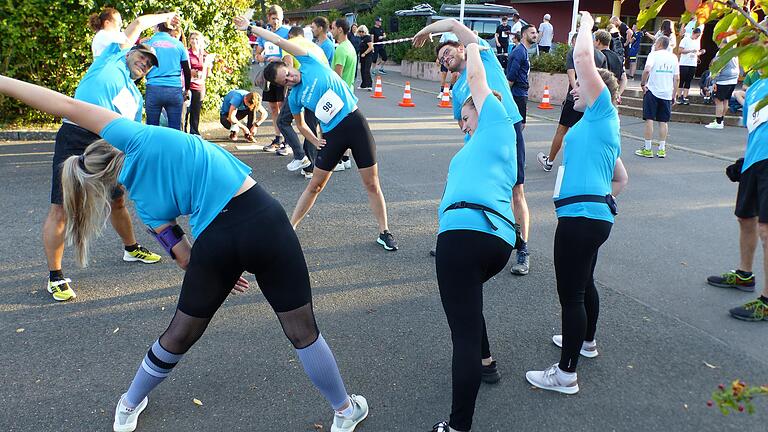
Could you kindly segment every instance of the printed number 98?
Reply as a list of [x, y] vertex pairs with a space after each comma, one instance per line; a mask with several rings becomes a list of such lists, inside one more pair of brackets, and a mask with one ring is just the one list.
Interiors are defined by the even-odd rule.
[[322, 109], [327, 112], [329, 112], [333, 107], [334, 106], [330, 103], [332, 102], [327, 102], [323, 105]]

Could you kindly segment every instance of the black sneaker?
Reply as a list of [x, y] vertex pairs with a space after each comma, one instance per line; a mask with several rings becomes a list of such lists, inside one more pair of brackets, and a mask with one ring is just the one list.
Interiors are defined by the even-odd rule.
[[444, 421], [443, 421], [434, 425], [432, 430], [430, 431], [433, 432], [448, 432], [450, 431], [448, 423]]
[[761, 321], [765, 320], [768, 321], [768, 304], [759, 298], [758, 299], [750, 301], [743, 305], [730, 309], [730, 315], [734, 318], [746, 321]]
[[690, 105], [689, 99], [687, 98], [683, 98], [681, 104], [684, 105]]
[[383, 246], [384, 249], [388, 251], [394, 251], [398, 250], [398, 246], [395, 240], [393, 235], [387, 230], [380, 234], [377, 240], [377, 243]]
[[497, 364], [495, 360], [490, 363], [492, 364], [487, 366], [483, 365], [482, 370], [481, 381], [485, 383], [492, 384], [497, 383], [501, 379], [501, 375], [497, 368]]
[[731, 288], [746, 292], [755, 292], [755, 278], [753, 273], [748, 276], [744, 276], [734, 269], [719, 276], [710, 276], [706, 279], [708, 284], [716, 287], [725, 288]]
[[268, 152], [275, 152], [279, 149], [281, 142], [280, 137], [275, 137], [269, 145], [263, 147], [263, 151]]

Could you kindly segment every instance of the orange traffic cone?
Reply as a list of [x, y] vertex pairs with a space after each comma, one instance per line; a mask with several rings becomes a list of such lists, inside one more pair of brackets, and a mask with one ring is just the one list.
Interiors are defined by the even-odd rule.
[[374, 94], [370, 97], [375, 98], [386, 98], [383, 94], [383, 90], [381, 78], [378, 74], [376, 77], [376, 82], [374, 90]]
[[549, 110], [554, 108], [553, 107], [550, 103], [550, 96], [548, 86], [544, 85], [544, 92], [541, 103], [538, 106], [539, 109]]
[[415, 107], [415, 105], [412, 100], [411, 90], [409, 81], [406, 81], [403, 98], [401, 102], [398, 105], [402, 107]]
[[452, 105], [450, 99], [450, 95], [449, 86], [445, 84], [442, 94], [441, 99], [438, 105], [438, 107], [443, 108], [452, 108]]

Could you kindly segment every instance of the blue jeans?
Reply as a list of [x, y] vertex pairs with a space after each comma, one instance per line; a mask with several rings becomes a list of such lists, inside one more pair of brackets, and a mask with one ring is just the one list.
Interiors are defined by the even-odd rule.
[[174, 87], [147, 85], [146, 88], [145, 107], [146, 115], [146, 124], [151, 125], [159, 125], [161, 112], [164, 107], [168, 117], [168, 127], [179, 130], [181, 130], [181, 118], [183, 102], [183, 91], [181, 87]]
[[[304, 170], [308, 172], [313, 172], [315, 159], [317, 154], [317, 148], [305, 138], [302, 146], [297, 135], [292, 126], [292, 123], [294, 119], [292, 114], [286, 96], [286, 102], [284, 102], [279, 113], [277, 122], [278, 127], [286, 142], [293, 151], [293, 158], [297, 160], [302, 160], [306, 155], [312, 164]], [[317, 125], [317, 121], [313, 112], [304, 108], [304, 119], [306, 124], [312, 131], [316, 133]]]

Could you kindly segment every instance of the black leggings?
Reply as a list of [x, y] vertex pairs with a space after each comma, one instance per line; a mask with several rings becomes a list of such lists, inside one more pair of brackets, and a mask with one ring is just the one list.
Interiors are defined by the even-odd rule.
[[281, 205], [259, 186], [255, 184], [251, 189], [232, 199], [194, 243], [189, 264], [184, 278], [176, 312], [168, 328], [160, 338], [161, 345], [170, 352], [177, 354], [185, 353], [200, 337], [215, 313], [230, 293], [235, 283], [244, 271], [254, 274], [259, 287], [267, 301], [276, 313], [287, 337], [297, 349], [311, 345], [317, 339], [318, 331], [313, 313], [310, 283], [304, 256], [296, 235]]
[[204, 90], [191, 90], [191, 101], [186, 113], [185, 125], [184, 126], [186, 131], [191, 134], [197, 135], [201, 135], [199, 131], [200, 114], [201, 114], [203, 100], [205, 95]]
[[478, 231], [464, 230], [451, 230], [438, 234], [436, 253], [436, 270], [441, 299], [451, 332], [453, 346], [452, 365], [452, 408], [449, 425], [456, 430], [467, 431], [471, 429], [475, 403], [481, 380], [481, 359], [491, 357], [483, 312], [483, 284], [503, 269], [508, 261], [513, 247], [499, 237]]
[[554, 242], [554, 262], [559, 300], [562, 308], [562, 323], [563, 343], [559, 365], [560, 369], [567, 372], [575, 372], [583, 341], [594, 341], [599, 311], [599, 298], [594, 281], [594, 271], [600, 246], [608, 239], [612, 226], [610, 222], [582, 217], [560, 217], [558, 221]]
[[358, 108], [350, 113], [330, 131], [322, 133], [327, 143], [318, 151], [314, 166], [326, 171], [332, 171], [340, 161], [346, 150], [350, 149], [358, 169], [369, 168], [376, 164], [376, 144], [367, 121]]

